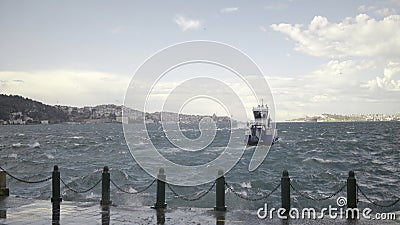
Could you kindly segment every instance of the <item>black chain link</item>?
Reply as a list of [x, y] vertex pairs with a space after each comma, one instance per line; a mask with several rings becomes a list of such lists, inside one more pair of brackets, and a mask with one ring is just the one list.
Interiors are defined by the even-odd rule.
[[395, 205], [399, 202], [400, 202], [400, 198], [399, 198], [393, 202], [389, 204], [386, 205], [378, 203], [374, 201], [373, 201], [363, 192], [358, 184], [356, 184], [358, 191], [371, 203], [376, 206], [381, 207], [391, 207]]
[[[238, 192], [235, 191], [233, 187], [226, 182], [225, 181], [225, 186], [234, 194], [238, 197], [245, 200], [250, 201], [257, 201], [268, 198], [269, 197], [280, 187], [281, 183], [278, 184], [272, 191], [267, 194], [260, 197], [256, 198], [251, 198], [243, 195]], [[265, 192], [263, 193], [265, 194]]]
[[34, 181], [30, 181], [26, 180], [16, 177], [8, 172], [0, 166], [0, 169], [4, 171], [7, 175], [16, 180], [20, 182], [32, 184], [41, 183], [46, 182], [52, 179], [52, 177], [51, 176], [40, 180]]
[[327, 196], [319, 198], [310, 196], [306, 193], [304, 193], [300, 191], [291, 184], [293, 183], [290, 183], [291, 188], [299, 195], [307, 199], [309, 199], [315, 201], [322, 201], [330, 199], [334, 197], [340, 193], [346, 186], [346, 184], [342, 185], [340, 189], [333, 193]]
[[66, 183], [63, 179], [60, 178], [61, 181], [65, 187], [73, 192], [82, 194], [83, 193], [89, 192], [90, 191], [96, 187], [102, 180], [101, 178], [98, 182], [97, 182], [91, 187], [87, 189], [83, 190], [77, 190], [72, 188], [68, 185]]
[[155, 183], [156, 179], [155, 179], [148, 185], [142, 189], [138, 191], [134, 192], [125, 191], [125, 190], [117, 185], [114, 181], [110, 179], [111, 183], [120, 191], [127, 194], [136, 194], [141, 193], [147, 190], [148, 189]]
[[174, 195], [176, 197], [185, 201], [195, 201], [199, 200], [209, 193], [213, 188], [215, 186], [216, 182], [214, 181], [212, 185], [211, 185], [209, 189], [208, 189], [202, 194], [194, 198], [190, 198], [185, 196], [183, 196], [179, 194], [173, 189], [171, 185], [167, 183], [168, 188], [169, 188]]

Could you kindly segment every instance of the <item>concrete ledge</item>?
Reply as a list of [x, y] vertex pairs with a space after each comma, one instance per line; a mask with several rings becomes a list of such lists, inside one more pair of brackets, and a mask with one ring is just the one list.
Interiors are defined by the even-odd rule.
[[[178, 224], [236, 224], [250, 224], [254, 225], [261, 224], [307, 224], [311, 225], [324, 224], [355, 224], [359, 225], [370, 224], [399, 224], [400, 214], [397, 221], [372, 221], [363, 219], [355, 221], [349, 221], [342, 219], [326, 219], [318, 220], [306, 219], [282, 221], [278, 219], [268, 219], [262, 220], [257, 217], [256, 210], [229, 210], [225, 212], [217, 212], [212, 209], [200, 208], [189, 208], [179, 207], [155, 210], [148, 206], [119, 206], [101, 207], [99, 203], [93, 202], [72, 202], [66, 201], [61, 203], [61, 224], [169, 224], [173, 225]], [[0, 198], [0, 224], [51, 224], [52, 210], [50, 200], [35, 200], [12, 196]]]

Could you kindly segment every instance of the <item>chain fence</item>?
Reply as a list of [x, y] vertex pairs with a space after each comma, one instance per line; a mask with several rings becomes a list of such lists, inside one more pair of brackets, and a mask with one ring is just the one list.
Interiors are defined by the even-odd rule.
[[51, 176], [40, 180], [32, 181], [27, 180], [19, 178], [11, 174], [4, 169], [0, 166], [0, 169], [6, 173], [7, 175], [16, 180], [23, 183], [34, 184], [46, 182], [52, 179], [52, 177]]
[[368, 201], [372, 204], [379, 207], [385, 207], [383, 208], [390, 207], [391, 207], [395, 205], [399, 202], [400, 202], [400, 198], [399, 198], [391, 203], [387, 204], [382, 204], [378, 203], [375, 201], [374, 201], [364, 193], [358, 184], [356, 184], [357, 188], [357, 189], [362, 196]]
[[167, 186], [171, 191], [174, 195], [176, 197], [185, 201], [195, 201], [199, 200], [209, 193], [212, 190], [216, 183], [216, 181], [213, 182], [213, 183], [205, 192], [198, 196], [194, 198], [190, 198], [186, 196], [181, 195], [176, 192], [168, 182], [167, 185]]
[[264, 195], [260, 196], [261, 197], [256, 197], [254, 198], [246, 196], [242, 194], [241, 193], [234, 190], [233, 186], [229, 185], [225, 180], [225, 185], [233, 194], [242, 199], [249, 201], [257, 201], [268, 198], [269, 197], [281, 186], [281, 183], [277, 184], [273, 190], [268, 193], [263, 192]]
[[138, 194], [146, 191], [147, 190], [155, 183], [156, 179], [153, 180], [150, 184], [146, 186], [142, 189], [134, 192], [127, 191], [123, 189], [123, 188], [119, 186], [111, 179], [110, 180], [110, 181], [117, 189], [118, 190], [124, 193], [129, 194]]
[[346, 184], [343, 184], [340, 189], [339, 189], [331, 194], [324, 197], [319, 197], [321, 198], [315, 197], [313, 197], [306, 193], [300, 191], [291, 183], [290, 182], [290, 186], [298, 195], [303, 197], [304, 198], [315, 201], [324, 201], [332, 198], [338, 195], [346, 186]]
[[[231, 192], [236, 196], [242, 199], [249, 201], [257, 201], [261, 200], [266, 199], [276, 192], [281, 185], [279, 182], [270, 192], [261, 191], [261, 196], [255, 197], [248, 196], [240, 192], [235, 190], [233, 186], [229, 184], [225, 181], [224, 186]], [[338, 195], [346, 187], [346, 183], [340, 186], [338, 190], [326, 196], [318, 197], [312, 196], [305, 192], [300, 191], [293, 183], [290, 183], [290, 188], [294, 190], [295, 193], [304, 198], [315, 201], [322, 201], [330, 199]], [[174, 195], [174, 197], [181, 199], [185, 201], [196, 201], [202, 199], [206, 195], [213, 189], [216, 184], [215, 180], [210, 187], [198, 196], [192, 198], [189, 196], [185, 196], [180, 194], [175, 190], [171, 184], [166, 183], [167, 186]], [[400, 202], [400, 198], [398, 198], [392, 202], [387, 204], [378, 203], [377, 201], [374, 201], [367, 195], [365, 193], [358, 184], [356, 184], [357, 192], [361, 194], [367, 201], [376, 206], [381, 207], [391, 207], [395, 205]], [[128, 191], [120, 186], [115, 182], [111, 178], [110, 181], [116, 189], [124, 193], [129, 194], [137, 194], [142, 193], [148, 190], [158, 179], [153, 179], [150, 183], [141, 189], [136, 191]], [[4, 171], [7, 175], [16, 180], [23, 183], [34, 184], [46, 182], [52, 180], [52, 176], [47, 177], [39, 180], [28, 180], [20, 178], [8, 172], [0, 166], [0, 170]], [[61, 178], [60, 179], [61, 183], [69, 190], [75, 193], [80, 193], [78, 194], [86, 193], [92, 190], [99, 185], [103, 178], [101, 178], [93, 185], [86, 189], [79, 190], [72, 187], [66, 182]]]
[[92, 186], [87, 189], [81, 190], [77, 190], [71, 187], [61, 178], [60, 179], [61, 181], [66, 188], [71, 191], [75, 193], [80, 193], [78, 194], [86, 193], [94, 189], [102, 180], [101, 178]]

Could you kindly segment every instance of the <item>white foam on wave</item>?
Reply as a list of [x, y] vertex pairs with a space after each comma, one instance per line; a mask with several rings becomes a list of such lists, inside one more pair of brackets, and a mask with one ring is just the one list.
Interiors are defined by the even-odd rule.
[[97, 198], [102, 197], [98, 194], [94, 194], [94, 192], [89, 193], [91, 194], [86, 195], [86, 199], [99, 199]]
[[13, 158], [17, 159], [18, 155], [14, 153], [11, 154], [7, 157], [12, 158]]
[[133, 193], [137, 193], [137, 190], [133, 189], [135, 188], [130, 187], [128, 191], [128, 192]]
[[352, 139], [351, 139], [337, 140], [340, 142], [358, 142], [358, 140], [354, 138]]
[[249, 182], [244, 182], [240, 183], [240, 186], [243, 188], [248, 188], [248, 189], [252, 188], [250, 180]]
[[74, 139], [83, 139], [83, 136], [71, 136], [73, 137], [69, 137], [67, 138]]
[[316, 161], [320, 163], [325, 163], [323, 164], [327, 163], [331, 163], [335, 162], [331, 160], [327, 160], [316, 157], [310, 157], [312, 158], [308, 158], [302, 161], [306, 162], [311, 161]]
[[15, 143], [11, 145], [13, 146], [11, 147], [17, 148], [22, 147], [22, 144], [20, 143]]
[[29, 145], [29, 147], [34, 148], [40, 148], [40, 146], [41, 146], [39, 142], [35, 142], [35, 143]]
[[55, 157], [53, 155], [49, 154], [45, 154], [45, 156], [49, 159], [54, 159]]

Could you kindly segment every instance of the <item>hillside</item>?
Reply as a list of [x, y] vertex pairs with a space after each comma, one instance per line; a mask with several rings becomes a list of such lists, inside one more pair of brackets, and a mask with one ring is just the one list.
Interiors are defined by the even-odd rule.
[[46, 105], [40, 102], [36, 101], [30, 99], [15, 95], [8, 95], [0, 94], [0, 119], [5, 121], [13, 119], [22, 119], [21, 117], [28, 117], [28, 119], [26, 118], [23, 120], [29, 121], [32, 123], [39, 123], [43, 120], [47, 120], [51, 123], [58, 123], [63, 122], [68, 120], [68, 116], [61, 110], [53, 106]]

